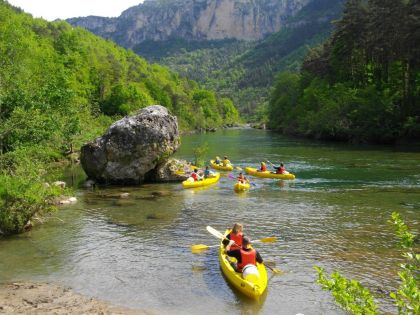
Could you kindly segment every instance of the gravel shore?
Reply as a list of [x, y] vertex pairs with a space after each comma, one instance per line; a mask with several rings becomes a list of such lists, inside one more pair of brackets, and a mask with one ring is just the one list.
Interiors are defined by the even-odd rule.
[[113, 306], [105, 302], [77, 294], [70, 290], [53, 284], [43, 283], [10, 283], [8, 284], [0, 284], [0, 314], [54, 314], [58, 315], [67, 314], [114, 314], [145, 315], [146, 313], [127, 309], [120, 307]]

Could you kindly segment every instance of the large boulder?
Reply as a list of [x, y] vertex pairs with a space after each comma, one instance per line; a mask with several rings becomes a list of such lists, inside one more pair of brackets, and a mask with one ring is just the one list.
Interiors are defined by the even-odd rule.
[[125, 117], [111, 125], [105, 134], [92, 142], [85, 144], [81, 149], [81, 164], [88, 177], [95, 180], [100, 183], [123, 184], [138, 184], [144, 182], [147, 173], [152, 172], [158, 164], [162, 164], [167, 159], [176, 151], [180, 143], [178, 128], [177, 118], [169, 113], [165, 107], [158, 105], [154, 105], [143, 109], [138, 112], [133, 116]]

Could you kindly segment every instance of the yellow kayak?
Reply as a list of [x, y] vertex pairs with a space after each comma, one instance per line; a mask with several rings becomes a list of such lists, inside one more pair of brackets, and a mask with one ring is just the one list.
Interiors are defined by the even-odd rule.
[[234, 184], [234, 190], [237, 192], [248, 190], [250, 189], [250, 184], [248, 183], [244, 183], [236, 182], [238, 183]]
[[184, 188], [192, 188], [206, 186], [215, 183], [219, 180], [220, 176], [220, 173], [215, 173], [213, 177], [209, 177], [205, 179], [198, 181], [192, 181], [186, 180], [182, 182], [183, 189]]
[[280, 179], [287, 180], [291, 180], [295, 179], [295, 175], [290, 173], [288, 174], [278, 174], [267, 171], [263, 172], [257, 171], [257, 168], [247, 167], [244, 169], [247, 174], [258, 177], [265, 178]]
[[[257, 263], [257, 268], [260, 276], [255, 275], [251, 275], [247, 276], [247, 279], [244, 279], [241, 273], [236, 272], [230, 264], [229, 260], [234, 261], [236, 258], [228, 257], [224, 252], [225, 247], [221, 242], [219, 253], [219, 262], [223, 273], [231, 285], [232, 285], [238, 290], [245, 295], [251, 298], [258, 300], [267, 288], [268, 279], [266, 269], [264, 264]], [[229, 230], [225, 231], [225, 237], [231, 231]]]
[[217, 164], [216, 165], [215, 160], [210, 160], [210, 164], [212, 168], [219, 170], [226, 171], [231, 171], [233, 170], [233, 166], [231, 164], [226, 166], [224, 166], [221, 164]]

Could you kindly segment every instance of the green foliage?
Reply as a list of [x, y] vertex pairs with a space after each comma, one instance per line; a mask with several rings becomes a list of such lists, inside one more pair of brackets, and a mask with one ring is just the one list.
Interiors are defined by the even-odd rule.
[[371, 294], [368, 289], [364, 288], [357, 280], [349, 280], [342, 276], [337, 272], [332, 273], [330, 280], [326, 277], [323, 269], [315, 266], [315, 269], [318, 273], [318, 278], [317, 282], [321, 285], [323, 289], [331, 292], [337, 303], [345, 310], [353, 314], [360, 314], [373, 315], [380, 314], [377, 309], [377, 307]]
[[390, 294], [391, 298], [393, 298], [398, 308], [399, 314], [410, 314], [408, 315], [420, 314], [420, 253], [416, 253], [414, 249], [416, 235], [413, 234], [402, 220], [397, 212], [393, 212], [391, 218], [390, 223], [394, 225], [396, 235], [400, 241], [400, 246], [407, 251], [402, 255], [407, 261], [401, 265], [402, 270], [398, 274], [401, 280], [401, 284], [397, 291]]
[[[83, 143], [100, 135], [116, 117], [129, 114], [149, 105], [158, 104], [165, 106], [177, 116], [182, 128], [194, 129], [216, 127], [239, 118], [232, 103], [198, 87], [197, 83], [181, 77], [165, 68], [157, 65], [151, 65], [131, 51], [125, 50], [80, 28], [74, 28], [64, 22], [50, 23], [23, 13], [4, 1], [0, 1], [0, 229], [5, 234], [21, 232], [25, 224], [35, 213], [53, 210], [50, 201], [56, 192], [44, 186], [45, 180], [52, 179], [51, 165], [73, 151]], [[195, 98], [200, 92], [206, 97], [199, 99]]]
[[199, 167], [203, 167], [205, 163], [206, 159], [205, 158], [208, 152], [209, 148], [208, 143], [206, 142], [201, 145], [196, 147], [193, 151], [193, 152], [195, 159], [195, 166]]
[[[401, 218], [399, 213], [392, 213], [390, 223], [394, 225], [396, 235], [400, 241], [400, 247], [404, 249], [403, 257], [407, 260], [401, 266], [401, 270], [398, 274], [401, 280], [400, 286], [396, 292], [392, 292], [390, 296], [398, 307], [398, 314], [411, 315], [420, 314], [420, 254], [415, 252], [414, 248], [416, 236], [411, 232]], [[370, 291], [364, 287], [357, 281], [347, 279], [337, 272], [332, 273], [330, 280], [326, 276], [322, 267], [314, 267], [318, 274], [318, 278], [317, 282], [321, 285], [323, 289], [330, 291], [339, 305], [344, 309], [352, 314], [379, 314], [377, 307], [374, 302], [374, 298]]]
[[280, 75], [269, 103], [269, 126], [284, 133], [306, 136], [316, 138], [368, 143], [393, 143], [403, 138], [420, 139], [420, 113], [417, 104], [420, 98], [420, 63], [418, 49], [411, 45], [412, 35], [420, 24], [420, 20], [414, 17], [419, 10], [414, 1], [377, 1], [349, 0], [346, 5], [342, 19], [336, 23], [336, 28], [331, 38], [321, 46], [310, 51], [303, 62], [301, 77], [291, 77], [287, 74]]
[[44, 213], [52, 211], [56, 209], [52, 202], [52, 198], [58, 195], [60, 191], [55, 187], [49, 187], [44, 184], [44, 179], [47, 172], [45, 165], [46, 161], [51, 161], [55, 158], [54, 153], [35, 146], [30, 148], [23, 148], [0, 156], [0, 232], [5, 235], [22, 232], [26, 223], [30, 220], [33, 215], [37, 213]]

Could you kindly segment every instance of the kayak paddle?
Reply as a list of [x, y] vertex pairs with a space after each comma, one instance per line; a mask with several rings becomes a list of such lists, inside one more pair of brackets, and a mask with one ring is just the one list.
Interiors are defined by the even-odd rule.
[[276, 268], [272, 268], [272, 267], [266, 264], [263, 264], [270, 269], [273, 273], [273, 274], [280, 275], [278, 274], [283, 274], [284, 272]]
[[[207, 249], [219, 246], [221, 245], [210, 245], [210, 246], [202, 244], [198, 244], [196, 245], [192, 245], [191, 247], [191, 251], [194, 253], [198, 253], [201, 251], [207, 250]], [[267, 237], [261, 239], [252, 241], [252, 243], [269, 243], [274, 242], [276, 241], [276, 237]]]

